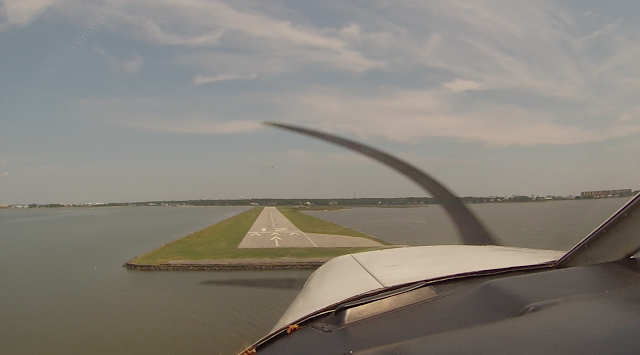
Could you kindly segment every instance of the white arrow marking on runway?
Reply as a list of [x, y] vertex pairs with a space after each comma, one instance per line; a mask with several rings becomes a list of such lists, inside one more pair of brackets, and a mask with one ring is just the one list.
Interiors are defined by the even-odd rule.
[[280, 233], [275, 232], [270, 234], [273, 236], [276, 235], [276, 236], [281, 234], [278, 234]]
[[291, 232], [290, 235], [301, 235], [299, 233], [295, 232]]
[[252, 236], [260, 236], [260, 233], [256, 232], [253, 232], [249, 235]]
[[276, 246], [280, 246], [278, 244], [278, 240], [282, 240], [282, 239], [276, 236], [274, 237], [272, 237], [271, 240], [275, 240], [275, 242]]

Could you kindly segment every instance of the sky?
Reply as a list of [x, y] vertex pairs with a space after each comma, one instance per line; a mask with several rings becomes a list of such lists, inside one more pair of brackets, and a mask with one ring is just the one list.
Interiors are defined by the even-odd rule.
[[586, 190], [640, 188], [640, 1], [435, 1], [395, 0], [354, 1], [57, 0], [0, 0], [0, 204], [107, 202], [198, 199], [399, 197], [427, 195], [412, 182], [374, 162], [336, 146], [262, 125], [263, 120], [288, 123], [322, 130], [377, 147], [416, 165], [462, 196], [575, 195]]

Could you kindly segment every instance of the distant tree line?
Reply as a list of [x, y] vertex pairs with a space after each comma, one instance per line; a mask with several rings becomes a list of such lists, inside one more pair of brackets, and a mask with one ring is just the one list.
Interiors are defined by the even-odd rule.
[[[338, 206], [379, 206], [386, 205], [390, 206], [411, 205], [427, 205], [438, 204], [434, 197], [403, 197], [401, 198], [347, 198], [325, 199], [307, 199], [303, 198], [293, 199], [280, 199], [268, 198], [246, 199], [209, 199], [187, 200], [153, 201], [126, 203], [77, 204], [28, 204], [29, 208], [40, 207], [54, 208], [61, 207], [104, 207], [127, 206], [259, 206]], [[556, 200], [579, 199], [581, 196], [571, 196], [567, 197], [559, 196], [535, 196], [514, 195], [510, 196], [500, 196], [478, 197], [473, 196], [457, 197], [464, 203], [502, 203], [525, 202], [534, 202]], [[640, 194], [640, 190], [634, 190], [633, 195]]]
[[[405, 197], [401, 198], [347, 198], [325, 199], [306, 199], [302, 198], [294, 199], [276, 199], [268, 198], [246, 199], [235, 199], [217, 200], [209, 199], [178, 201], [155, 201], [151, 204], [158, 205], [167, 205], [216, 206], [249, 206], [253, 205], [268, 206], [302, 206], [306, 205], [325, 206], [369, 206], [392, 205], [426, 205], [437, 204], [437, 200], [432, 197]], [[504, 196], [476, 197], [472, 196], [458, 197], [463, 203], [484, 203], [507, 202], [528, 202], [554, 200], [574, 199], [574, 197], [565, 197], [553, 196], [545, 197], [533, 196], [516, 195], [509, 197]], [[145, 205], [150, 204], [147, 202], [136, 204]]]

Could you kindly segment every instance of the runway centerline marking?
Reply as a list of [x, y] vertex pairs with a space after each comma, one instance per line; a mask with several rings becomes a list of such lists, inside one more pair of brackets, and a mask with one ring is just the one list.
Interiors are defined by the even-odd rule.
[[272, 214], [272, 209], [269, 210], [269, 211], [272, 224], [272, 227], [275, 228], [275, 226]]

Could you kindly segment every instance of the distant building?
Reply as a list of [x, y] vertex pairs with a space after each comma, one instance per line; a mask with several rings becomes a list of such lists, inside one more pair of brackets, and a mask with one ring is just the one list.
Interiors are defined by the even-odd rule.
[[632, 189], [619, 189], [617, 190], [611, 190], [589, 191], [585, 191], [581, 192], [581, 198], [588, 198], [611, 197], [623, 197], [632, 195]]

